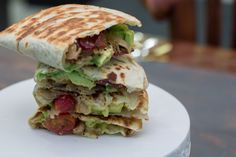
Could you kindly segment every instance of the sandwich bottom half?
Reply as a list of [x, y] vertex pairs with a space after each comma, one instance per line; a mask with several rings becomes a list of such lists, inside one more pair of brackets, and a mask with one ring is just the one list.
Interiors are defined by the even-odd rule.
[[140, 119], [123, 117], [119, 116], [110, 116], [106, 117], [94, 115], [85, 115], [77, 113], [64, 113], [56, 115], [48, 114], [48, 113], [50, 109], [44, 108], [39, 108], [35, 114], [29, 119], [29, 123], [32, 128], [39, 128], [46, 129], [59, 135], [69, 134], [73, 134], [78, 135], [94, 138], [96, 138], [101, 135], [106, 134], [120, 134], [124, 136], [131, 136], [142, 129], [142, 120]]
[[[131, 136], [142, 130], [142, 124], [144, 119], [148, 120], [147, 111], [148, 100], [146, 90], [132, 93], [128, 95], [122, 95], [116, 96], [116, 93], [101, 93], [95, 96], [88, 94], [83, 94], [81, 95], [77, 93], [52, 89], [41, 88], [36, 85], [34, 90], [34, 94], [38, 107], [36, 113], [29, 119], [29, 123], [32, 128], [39, 128], [46, 129], [52, 132], [60, 135], [69, 134], [74, 134], [89, 137], [96, 138], [101, 135], [106, 134], [120, 134], [124, 136]], [[109, 98], [111, 94], [113, 99]], [[109, 100], [107, 103], [107, 98]]]

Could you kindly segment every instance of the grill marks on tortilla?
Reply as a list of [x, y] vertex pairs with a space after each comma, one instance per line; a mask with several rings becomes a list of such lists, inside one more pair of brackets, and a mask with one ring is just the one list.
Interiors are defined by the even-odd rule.
[[[44, 30], [43, 29], [39, 35], [39, 38], [48, 38], [50, 42], [50, 37], [48, 36], [51, 36], [58, 39], [63, 37], [69, 32], [77, 28], [78, 26], [73, 23], [76, 23], [76, 21], [78, 25], [83, 25], [83, 22], [79, 22], [82, 20], [79, 18], [71, 18], [73, 19], [69, 19], [60, 24], [61, 25], [56, 26], [52, 26], [52, 25], [48, 27]], [[60, 28], [63, 28], [63, 30], [60, 30]]]
[[[8, 27], [5, 31], [7, 33], [12, 33], [15, 29], [17, 25], [15, 24], [11, 25], [13, 26]], [[2, 32], [1, 31], [1, 33], [2, 33]]]
[[117, 75], [113, 72], [112, 72], [108, 74], [107, 77], [109, 81], [111, 81], [115, 82], [117, 78]]
[[147, 105], [148, 99], [147, 101], [148, 97], [147, 92], [145, 91], [141, 91], [143, 92], [139, 93], [139, 99], [140, 97], [139, 101], [138, 106], [137, 104], [136, 110], [140, 110], [140, 109], [145, 107]]
[[29, 20], [34, 16], [32, 15], [30, 16], [29, 16], [19, 21], [19, 22], [12, 25], [5, 30], [6, 31], [0, 32], [3, 33], [11, 33], [15, 31], [21, 26], [22, 26], [22, 28], [28, 25], [24, 24], [24, 23]]
[[91, 29], [95, 32], [99, 32], [106, 29], [105, 23], [123, 23], [127, 20], [124, 18], [119, 16], [100, 9], [101, 8], [91, 6], [85, 7], [82, 5], [63, 5], [65, 6], [60, 6], [47, 9], [26, 18], [6, 29], [6, 32], [16, 32], [16, 40], [19, 41], [23, 39], [28, 36], [32, 36], [32, 37], [41, 39], [45, 39], [49, 42], [61, 43], [68, 42], [70, 44], [74, 42], [76, 38], [81, 38], [91, 34]]
[[[37, 30], [41, 29], [40, 28], [44, 27], [48, 24], [52, 23], [52, 22], [61, 18], [63, 18], [63, 16], [60, 15], [53, 17], [46, 20], [40, 23], [38, 22], [37, 21], [35, 25], [31, 25], [31, 23], [34, 23], [34, 20], [32, 20], [37, 18], [32, 18], [29, 23], [29, 28], [24, 29], [24, 28], [16, 34], [17, 36], [17, 40], [20, 40], [29, 35], [34, 34], [32, 35], [39, 37], [40, 39], [40, 35], [43, 33]], [[55, 29], [52, 25], [52, 28], [48, 30], [48, 29], [43, 30], [46, 31], [51, 32], [53, 28], [53, 32], [54, 31], [58, 28], [56, 26]], [[38, 32], [36, 33], [33, 32]], [[45, 38], [44, 36], [43, 38]]]
[[125, 77], [125, 73], [121, 72], [123, 73], [120, 73], [120, 76], [124, 83]]

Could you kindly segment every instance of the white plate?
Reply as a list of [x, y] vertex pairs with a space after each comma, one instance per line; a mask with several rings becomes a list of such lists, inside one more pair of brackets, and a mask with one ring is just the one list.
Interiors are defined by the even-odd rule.
[[28, 157], [66, 157], [64, 156], [73, 157], [77, 156], [82, 157], [123, 157], [130, 156], [139, 157], [164, 156], [176, 150], [181, 145], [188, 135], [190, 127], [190, 122], [188, 114], [182, 104], [177, 99], [161, 89], [151, 84], [148, 89], [148, 92], [150, 101], [149, 116], [150, 120], [145, 122], [144, 123], [144, 130], [133, 137], [111, 136], [102, 136], [97, 139], [92, 139], [73, 135], [59, 136], [48, 132], [44, 130], [32, 129], [28, 126], [28, 119], [36, 109], [36, 104], [33, 98], [32, 93], [33, 87], [35, 83], [31, 80], [22, 81], [0, 91], [0, 128], [0, 156], [3, 157], [11, 156]]

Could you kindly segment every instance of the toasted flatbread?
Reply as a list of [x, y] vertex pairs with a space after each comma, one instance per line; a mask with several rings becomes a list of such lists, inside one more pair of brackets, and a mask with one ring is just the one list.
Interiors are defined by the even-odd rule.
[[136, 25], [141, 26], [141, 22], [134, 17], [120, 11], [99, 7], [86, 5], [72, 4], [63, 5], [43, 10], [22, 20], [15, 24], [9, 27], [0, 33], [0, 45], [7, 48], [12, 49], [30, 57], [34, 58], [39, 61], [54, 67], [64, 70], [65, 68], [65, 55], [73, 46], [77, 38], [82, 38], [88, 36], [92, 36], [98, 34], [102, 31], [112, 26], [117, 24], [121, 24]]
[[[102, 116], [116, 115], [126, 117], [133, 117], [139, 119], [148, 119], [148, 114], [147, 116], [148, 108], [148, 96], [146, 90], [130, 93], [128, 93], [124, 91], [123, 92], [103, 93], [83, 94], [83, 92], [71, 92], [60, 90], [41, 88], [36, 85], [34, 91], [34, 96], [36, 100], [39, 107], [45, 107], [45, 106], [53, 104], [53, 100], [59, 96], [62, 95], [71, 95], [77, 100], [75, 113], [81, 113], [85, 115], [93, 114], [94, 115], [104, 115]], [[113, 107], [111, 106], [117, 106], [121, 106], [120, 109], [115, 109], [119, 111], [114, 112], [114, 109], [109, 109]], [[93, 109], [95, 106], [96, 108], [99, 112], [94, 111]]]

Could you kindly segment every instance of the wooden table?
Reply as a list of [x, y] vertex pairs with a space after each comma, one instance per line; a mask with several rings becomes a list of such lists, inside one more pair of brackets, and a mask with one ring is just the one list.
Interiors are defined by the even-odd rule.
[[[191, 136], [192, 144], [191, 157], [230, 157], [236, 156], [236, 52], [231, 52], [231, 50], [227, 50], [210, 47], [201, 47], [189, 43], [177, 42], [172, 45], [172, 52], [160, 57], [154, 56], [154, 58], [159, 59], [159, 62], [154, 61], [149, 55], [141, 60], [149, 62], [141, 62], [147, 73], [150, 82], [157, 85], [171, 93], [179, 99], [185, 106], [189, 113], [191, 121]], [[3, 48], [0, 48], [0, 88], [3, 88], [15, 82], [32, 77], [36, 66], [36, 62], [30, 59], [16, 54]]]
[[142, 60], [153, 61], [166, 62], [173, 63], [185, 66], [210, 70], [225, 72], [231, 73], [235, 73], [236, 75], [236, 50], [219, 48], [207, 46], [200, 46], [193, 43], [184, 42], [178, 41], [170, 42], [166, 41], [162, 41], [157, 44], [157, 45], [150, 49], [151, 53]]

